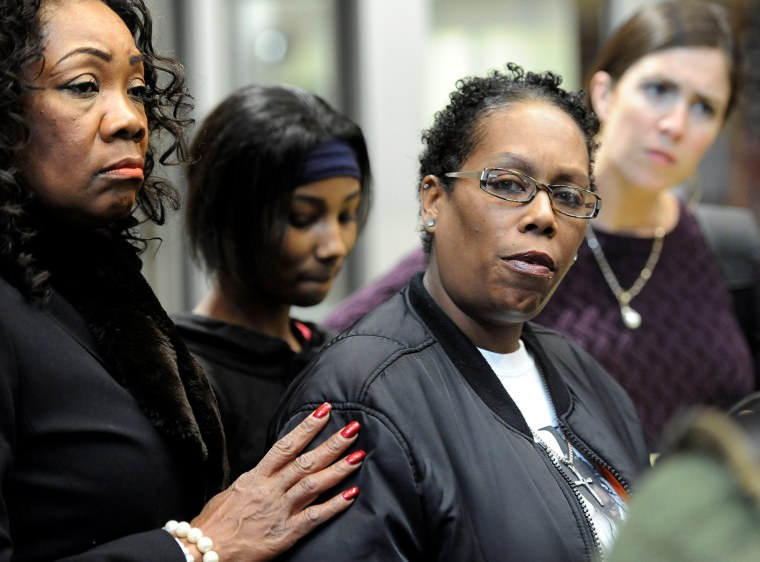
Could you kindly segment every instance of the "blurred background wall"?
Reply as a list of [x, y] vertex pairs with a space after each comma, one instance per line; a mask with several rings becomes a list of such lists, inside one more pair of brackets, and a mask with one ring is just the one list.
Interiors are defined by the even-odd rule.
[[[563, 75], [565, 87], [580, 89], [587, 68], [608, 31], [638, 7], [656, 0], [395, 0], [146, 0], [156, 20], [159, 50], [171, 53], [184, 63], [189, 84], [196, 103], [195, 119], [199, 121], [232, 90], [251, 82], [286, 82], [315, 92], [359, 122], [367, 138], [374, 175], [374, 200], [369, 222], [328, 299], [319, 306], [293, 312], [300, 318], [320, 320], [341, 297], [382, 273], [418, 243], [416, 187], [420, 134], [443, 105], [458, 78], [502, 67], [511, 60], [531, 70], [553, 70]], [[702, 199], [748, 206], [760, 215], [760, 109], [760, 0], [720, 0], [731, 8], [748, 51], [748, 77], [741, 105], [704, 162], [701, 172]], [[154, 234], [162, 239], [144, 255], [144, 272], [167, 310], [174, 312], [191, 309], [204, 290], [206, 279], [189, 260], [181, 228], [181, 211]], [[183, 189], [183, 170], [167, 171]]]

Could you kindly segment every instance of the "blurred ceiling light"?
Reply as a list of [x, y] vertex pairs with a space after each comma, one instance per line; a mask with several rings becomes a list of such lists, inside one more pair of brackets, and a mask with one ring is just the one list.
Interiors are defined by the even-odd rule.
[[254, 51], [257, 58], [266, 63], [274, 64], [282, 62], [287, 54], [288, 46], [288, 42], [286, 37], [281, 31], [274, 29], [262, 30], [257, 36], [254, 45]]

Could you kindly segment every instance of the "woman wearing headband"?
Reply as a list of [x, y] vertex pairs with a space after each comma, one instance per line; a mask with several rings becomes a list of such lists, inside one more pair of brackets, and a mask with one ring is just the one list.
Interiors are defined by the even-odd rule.
[[182, 336], [207, 371], [220, 405], [227, 440], [232, 478], [254, 466], [265, 453], [265, 437], [270, 415], [290, 381], [332, 334], [312, 323], [291, 318], [291, 306], [315, 306], [326, 297], [339, 270], [353, 246], [366, 217], [370, 199], [370, 167], [365, 143], [360, 128], [317, 96], [286, 85], [253, 85], [240, 89], [222, 102], [200, 126], [191, 149], [194, 163], [189, 167], [189, 188], [186, 204], [186, 227], [195, 257], [211, 278], [210, 289], [191, 313], [174, 317]]

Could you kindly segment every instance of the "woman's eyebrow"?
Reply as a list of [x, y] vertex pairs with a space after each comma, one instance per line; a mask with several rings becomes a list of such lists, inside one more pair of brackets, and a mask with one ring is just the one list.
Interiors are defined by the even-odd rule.
[[556, 167], [550, 178], [537, 177], [541, 174], [531, 162], [522, 156], [512, 153], [504, 153], [497, 156], [494, 160], [498, 163], [495, 167], [514, 169], [537, 179], [540, 181], [553, 184], [559, 184], [568, 182], [576, 185], [589, 184], [589, 177], [585, 171], [576, 171], [566, 168]]
[[[87, 46], [74, 49], [65, 54], [55, 63], [54, 67], [57, 66], [67, 59], [77, 55], [83, 54], [93, 56], [106, 62], [110, 62], [114, 59], [110, 52], [95, 47]], [[143, 62], [144, 58], [143, 54], [137, 54], [130, 57], [129, 64], [132, 66]]]
[[589, 185], [589, 175], [585, 172], [577, 172], [564, 170], [560, 170], [552, 177], [551, 183], [560, 183], [558, 184], [569, 182], [579, 186], [582, 184]]
[[93, 56], [107, 62], [111, 62], [113, 57], [109, 52], [93, 47], [86, 46], [77, 48], [65, 54], [56, 62], [54, 66], [57, 66], [67, 59], [80, 54], [84, 54]]
[[514, 169], [522, 172], [531, 175], [535, 172], [535, 167], [527, 160], [523, 157], [513, 153], [503, 153], [495, 156], [494, 159], [495, 165], [493, 167]]
[[[323, 197], [307, 194], [294, 194], [292, 199], [309, 203], [319, 204], [323, 203]], [[360, 197], [362, 193], [358, 189], [351, 193], [344, 198], [344, 202], [351, 201]]]

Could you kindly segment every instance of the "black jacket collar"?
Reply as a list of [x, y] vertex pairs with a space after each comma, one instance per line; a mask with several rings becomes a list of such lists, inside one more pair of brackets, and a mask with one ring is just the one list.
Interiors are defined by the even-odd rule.
[[[409, 300], [413, 308], [425, 322], [448, 356], [469, 385], [490, 409], [506, 423], [530, 437], [532, 432], [519, 409], [485, 359], [472, 343], [451, 320], [432, 298], [423, 285], [423, 273], [418, 273], [411, 280], [408, 291]], [[562, 380], [556, 368], [549, 359], [532, 330], [530, 324], [526, 323], [523, 327], [521, 338], [535, 359], [547, 385], [558, 418], [564, 418], [572, 407], [571, 395], [567, 386]]]

